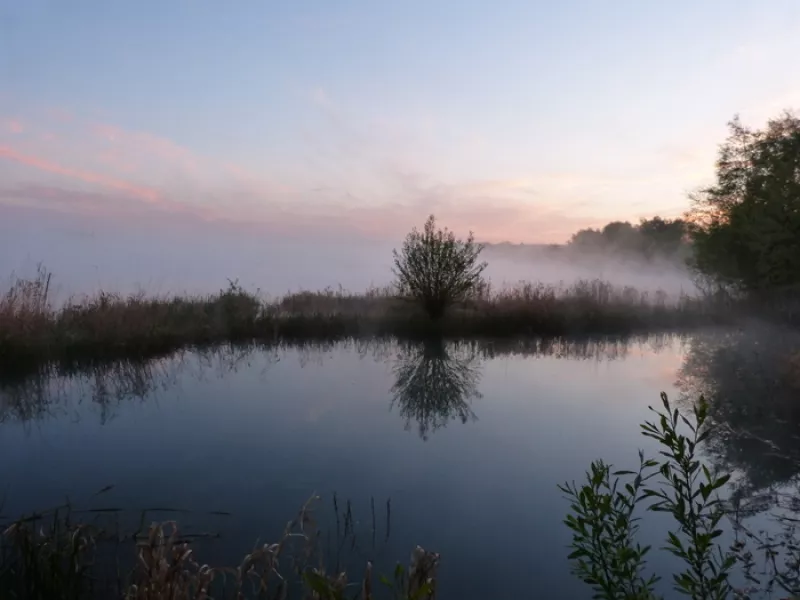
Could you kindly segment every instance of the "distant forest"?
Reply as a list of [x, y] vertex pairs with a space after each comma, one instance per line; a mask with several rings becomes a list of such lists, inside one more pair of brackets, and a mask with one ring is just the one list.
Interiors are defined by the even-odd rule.
[[602, 228], [579, 231], [564, 245], [532, 245], [496, 244], [486, 246], [488, 256], [529, 259], [561, 256], [568, 260], [601, 260], [607, 257], [664, 262], [668, 261], [689, 266], [709, 288], [758, 295], [781, 293], [800, 297], [800, 118], [790, 111], [786, 111], [759, 129], [743, 125], [737, 116], [729, 124], [729, 136], [719, 147], [715, 183], [690, 194], [691, 206], [683, 219], [668, 220], [658, 217], [642, 220], [637, 226], [624, 222], [613, 222]]
[[691, 256], [691, 241], [686, 221], [682, 219], [665, 219], [658, 216], [649, 219], [643, 219], [637, 224], [619, 221], [609, 223], [601, 229], [587, 228], [574, 233], [566, 244], [514, 244], [507, 242], [496, 244], [486, 244], [486, 253], [491, 255], [522, 258], [526, 256], [561, 256], [571, 258], [582, 255], [600, 255], [631, 259], [644, 260], [665, 259], [673, 261], [684, 262]]

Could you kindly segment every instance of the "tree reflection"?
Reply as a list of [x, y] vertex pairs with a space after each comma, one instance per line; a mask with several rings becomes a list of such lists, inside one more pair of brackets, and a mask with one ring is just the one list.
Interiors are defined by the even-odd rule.
[[79, 371], [63, 372], [51, 367], [23, 379], [11, 381], [0, 381], [0, 423], [11, 421], [26, 422], [70, 415], [73, 401], [80, 402], [87, 398], [99, 412], [100, 423], [105, 423], [113, 419], [118, 406], [132, 400], [143, 400], [160, 389], [166, 389], [175, 383], [175, 372], [176, 358], [145, 361], [116, 361], [106, 364], [88, 365]]
[[470, 344], [446, 344], [441, 340], [433, 340], [417, 345], [407, 345], [400, 348], [394, 368], [395, 382], [391, 390], [391, 408], [397, 406], [400, 414], [406, 420], [406, 429], [410, 429], [412, 422], [416, 422], [420, 437], [426, 441], [430, 434], [443, 427], [451, 420], [459, 420], [463, 423], [477, 418], [470, 406], [471, 401], [481, 397], [478, 387], [480, 376], [480, 358], [477, 346]]
[[701, 393], [707, 398], [714, 427], [708, 446], [711, 461], [718, 467], [741, 475], [739, 494], [750, 495], [794, 482], [800, 473], [800, 334], [760, 324], [731, 332], [718, 332], [698, 335], [689, 343], [689, 351], [679, 375], [679, 385], [686, 400], [695, 400]]
[[383, 363], [396, 361], [393, 400], [407, 420], [419, 421], [423, 438], [452, 419], [469, 420], [475, 418], [468, 403], [478, 396], [477, 385], [481, 361], [507, 357], [541, 358], [546, 357], [568, 360], [612, 361], [625, 359], [629, 352], [645, 347], [654, 353], [669, 348], [676, 338], [672, 335], [647, 336], [562, 337], [544, 338], [530, 337], [452, 344], [436, 341], [419, 345], [390, 338], [373, 337], [325, 342], [276, 341], [267, 343], [226, 345], [177, 352], [168, 356], [74, 364], [50, 364], [32, 372], [16, 373], [0, 370], [0, 422], [29, 422], [77, 416], [76, 404], [91, 403], [102, 423], [114, 419], [121, 404], [151, 399], [161, 392], [177, 388], [188, 378], [200, 381], [226, 377], [240, 369], [259, 370], [262, 376], [288, 356], [295, 355], [301, 367], [323, 365], [335, 352], [355, 353], [359, 358]]
[[717, 467], [733, 474], [735, 483], [729, 502], [732, 522], [738, 544], [734, 549], [754, 592], [763, 592], [768, 598], [781, 589], [796, 598], [800, 590], [800, 542], [797, 525], [800, 521], [800, 374], [800, 333], [761, 324], [731, 332], [700, 335], [693, 340], [679, 376], [679, 383], [687, 400], [695, 400], [702, 392], [709, 401], [709, 411], [713, 424], [707, 448], [708, 460]]
[[[177, 389], [182, 375], [187, 374], [201, 380], [209, 372], [221, 377], [245, 364], [253, 352], [252, 347], [224, 345], [207, 350], [196, 350], [192, 353], [178, 352], [162, 358], [117, 360], [66, 366], [62, 365], [48, 365], [23, 377], [0, 377], [0, 424], [7, 422], [25, 423], [71, 416], [77, 404], [89, 401], [98, 414], [100, 423], [104, 424], [114, 419], [120, 406], [131, 401], [143, 401], [157, 397], [157, 393]], [[272, 356], [265, 353], [267, 360]]]

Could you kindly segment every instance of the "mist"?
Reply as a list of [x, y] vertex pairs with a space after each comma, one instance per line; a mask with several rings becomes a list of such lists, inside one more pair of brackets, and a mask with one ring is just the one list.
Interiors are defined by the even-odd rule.
[[532, 281], [555, 285], [568, 285], [573, 281], [599, 279], [621, 287], [628, 286], [647, 292], [663, 291], [670, 296], [693, 295], [698, 292], [687, 266], [677, 261], [662, 259], [647, 260], [606, 255], [582, 255], [556, 258], [543, 254], [517, 258], [503, 257], [488, 250], [484, 255], [488, 263], [486, 274], [494, 285], [513, 285], [520, 281]]
[[[125, 294], [141, 291], [151, 294], [212, 293], [236, 280], [245, 288], [272, 297], [302, 290], [341, 289], [358, 292], [392, 283], [392, 252], [403, 240], [375, 240], [364, 235], [330, 232], [324, 235], [299, 229], [290, 234], [222, 227], [216, 223], [193, 220], [152, 223], [127, 223], [46, 211], [7, 208], [0, 229], [3, 246], [0, 256], [0, 275], [31, 276], [40, 262], [53, 274], [53, 296], [58, 302], [72, 295], [90, 294], [100, 290]], [[624, 261], [611, 257], [588, 257], [576, 260], [533, 255], [522, 258], [506, 257], [489, 247], [485, 252], [488, 267], [485, 274], [495, 288], [511, 286], [525, 280], [563, 286], [580, 279], [601, 279], [617, 285], [652, 291], [662, 290], [671, 295], [690, 293], [693, 287], [686, 268], [674, 263]]]

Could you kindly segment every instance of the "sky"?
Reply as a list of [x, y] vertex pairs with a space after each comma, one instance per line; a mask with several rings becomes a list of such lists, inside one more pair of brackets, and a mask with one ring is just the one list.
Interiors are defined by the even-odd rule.
[[563, 242], [578, 228], [657, 215], [677, 217], [688, 207], [687, 194], [712, 179], [716, 150], [734, 113], [757, 127], [784, 109], [800, 106], [800, 4], [794, 0], [670, 2], [571, 0], [424, 1], [328, 0], [0, 0], [0, 245], [2, 269], [17, 268], [20, 261], [105, 260], [107, 270], [131, 248], [145, 246], [151, 261], [175, 253], [174, 270], [186, 269], [192, 256], [213, 255], [208, 249], [236, 243], [257, 254], [256, 240], [280, 240], [277, 255], [296, 254], [310, 240], [347, 253], [353, 265], [380, 245], [396, 241], [432, 213], [449, 228], [491, 242]]

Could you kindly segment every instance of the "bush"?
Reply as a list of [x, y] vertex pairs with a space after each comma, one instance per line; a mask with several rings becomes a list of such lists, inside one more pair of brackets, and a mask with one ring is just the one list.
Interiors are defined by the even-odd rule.
[[[673, 574], [672, 581], [675, 590], [696, 600], [722, 599], [732, 597], [734, 590], [728, 578], [737, 560], [736, 552], [722, 550], [717, 541], [722, 534], [720, 524], [727, 511], [716, 492], [729, 480], [729, 475], [716, 476], [698, 459], [699, 447], [709, 435], [707, 423], [708, 407], [703, 397], [693, 411], [694, 423], [676, 409], [672, 410], [666, 395], [662, 394], [665, 412], [656, 412], [657, 420], [642, 425], [642, 434], [657, 441], [661, 449], [662, 460], [646, 460], [641, 450], [638, 471], [615, 471], [603, 461], [593, 461], [584, 485], [568, 484], [559, 487], [571, 501], [571, 511], [564, 523], [573, 531], [571, 560], [573, 573], [595, 589], [595, 598], [656, 599], [655, 585], [661, 577], [644, 574], [649, 547], [640, 545], [636, 540], [639, 518], [634, 511], [643, 502], [652, 502], [646, 510], [671, 514], [677, 527], [668, 533], [664, 548], [684, 562], [684, 570]], [[690, 430], [688, 437], [678, 431], [682, 422]], [[632, 477], [632, 481], [626, 483], [621, 477]]]
[[394, 271], [398, 279], [398, 286], [401, 292], [417, 300], [432, 319], [437, 320], [443, 316], [448, 307], [464, 299], [481, 286], [482, 282], [481, 274], [488, 264], [478, 261], [483, 245], [474, 243], [474, 237], [471, 231], [466, 241], [456, 239], [454, 233], [445, 228], [436, 229], [435, 217], [431, 215], [426, 222], [422, 233], [415, 228], [407, 236], [400, 251], [394, 250]]

